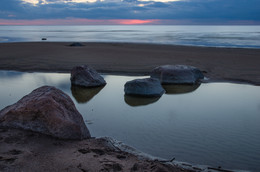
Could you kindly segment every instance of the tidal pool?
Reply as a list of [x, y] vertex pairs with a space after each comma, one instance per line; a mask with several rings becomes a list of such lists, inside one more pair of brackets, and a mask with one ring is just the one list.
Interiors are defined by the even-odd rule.
[[70, 80], [70, 74], [50, 73], [27, 73], [7, 71], [0, 71], [0, 110], [6, 106], [14, 103], [24, 96], [40, 86], [47, 85], [54, 86], [64, 91], [72, 98], [83, 117], [93, 137], [108, 136], [123, 142], [139, 150], [157, 157], [168, 159], [175, 157], [177, 161], [182, 161], [191, 163], [208, 165], [216, 167], [220, 166], [224, 168], [231, 169], [254, 171], [260, 171], [260, 87], [249, 85], [225, 83], [212, 83], [190, 86], [165, 87], [167, 92], [161, 98], [153, 99], [129, 97], [124, 95], [124, 85], [127, 81], [142, 77], [103, 75], [108, 84], [104, 87], [89, 89], [83, 89], [76, 87], [71, 87]]

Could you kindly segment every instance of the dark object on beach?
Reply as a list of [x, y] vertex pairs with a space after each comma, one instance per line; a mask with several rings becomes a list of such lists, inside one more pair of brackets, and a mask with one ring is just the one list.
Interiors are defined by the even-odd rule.
[[84, 46], [84, 45], [78, 42], [75, 42], [69, 45], [70, 46], [71, 46], [75, 47]]
[[160, 80], [162, 84], [194, 84], [198, 82], [199, 82], [199, 80], [204, 78], [204, 76], [202, 72], [197, 68], [192, 66], [180, 65], [163, 65], [165, 66], [160, 66], [155, 68], [152, 72], [151, 74], [151, 78], [156, 78]]
[[154, 78], [146, 78], [144, 79], [137, 79], [130, 81], [126, 82], [126, 83], [124, 86], [124, 90], [126, 95], [140, 96], [147, 97], [159, 97], [163, 95], [165, 91], [162, 87], [159, 80]]
[[53, 136], [58, 138], [65, 139], [83, 139], [91, 137], [89, 132], [85, 124], [81, 115], [77, 110], [73, 102], [70, 97], [60, 90], [53, 87], [47, 86], [43, 86], [33, 91], [29, 94], [25, 96], [20, 100], [16, 103], [7, 107], [0, 111], [0, 127], [6, 127], [23, 129], [41, 133]]
[[47, 38], [42, 38], [42, 40], [47, 40]]
[[74, 67], [71, 71], [71, 75], [70, 80], [71, 80], [71, 84], [74, 85], [85, 87], [93, 87], [102, 86], [106, 85], [106, 81], [104, 79], [101, 75], [97, 73], [97, 71], [90, 67], [86, 65], [81, 65], [83, 66], [78, 66]]

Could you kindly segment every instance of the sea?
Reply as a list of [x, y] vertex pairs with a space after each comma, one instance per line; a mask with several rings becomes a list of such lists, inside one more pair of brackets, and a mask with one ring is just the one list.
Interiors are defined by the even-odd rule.
[[55, 42], [108, 42], [131, 43], [167, 44], [172, 45], [196, 46], [215, 47], [242, 48], [260, 48], [260, 26], [239, 26], [231, 25], [233, 26], [219, 25], [146, 25], [86, 25], [82, 26], [0, 26], [0, 43], [13, 42], [37, 42], [42, 41], [42, 38], [47, 38], [44, 41]]

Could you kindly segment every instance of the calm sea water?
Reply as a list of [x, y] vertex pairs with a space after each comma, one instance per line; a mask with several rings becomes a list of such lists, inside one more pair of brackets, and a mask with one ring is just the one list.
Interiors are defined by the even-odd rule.
[[107, 82], [105, 87], [97, 89], [79, 89], [71, 86], [69, 76], [69, 74], [45, 73], [27, 73], [0, 71], [0, 110], [6, 106], [14, 103], [24, 96], [40, 86], [47, 85], [54, 86], [64, 91], [72, 98], [87, 124], [92, 136], [109, 136], [125, 143], [151, 155], [168, 159], [175, 157], [177, 161], [182, 161], [191, 163], [209, 165], [215, 167], [221, 166], [228, 169], [251, 170], [249, 171], [260, 172], [260, 86], [255, 86], [238, 84], [222, 83], [214, 83], [191, 86], [166, 88], [167, 92], [159, 99], [138, 99], [124, 96], [124, 84], [128, 81], [139, 77], [105, 75], [104, 77]]
[[177, 45], [207, 46], [216, 47], [228, 47], [251, 48], [260, 48], [260, 26], [186, 26], [158, 25], [146, 26], [142, 25], [134, 26], [129, 26], [115, 25], [111, 26], [105, 25], [100, 25], [96, 26], [0, 26], [0, 42], [18, 42], [41, 41], [41, 38], [47, 38], [47, 41], [84, 42], [119, 42], [142, 43], [168, 44]]

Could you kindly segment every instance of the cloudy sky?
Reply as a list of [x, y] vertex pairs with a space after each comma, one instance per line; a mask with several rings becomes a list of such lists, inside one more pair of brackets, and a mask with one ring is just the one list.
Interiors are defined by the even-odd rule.
[[0, 0], [0, 25], [34, 25], [71, 24], [260, 24], [260, 0]]

